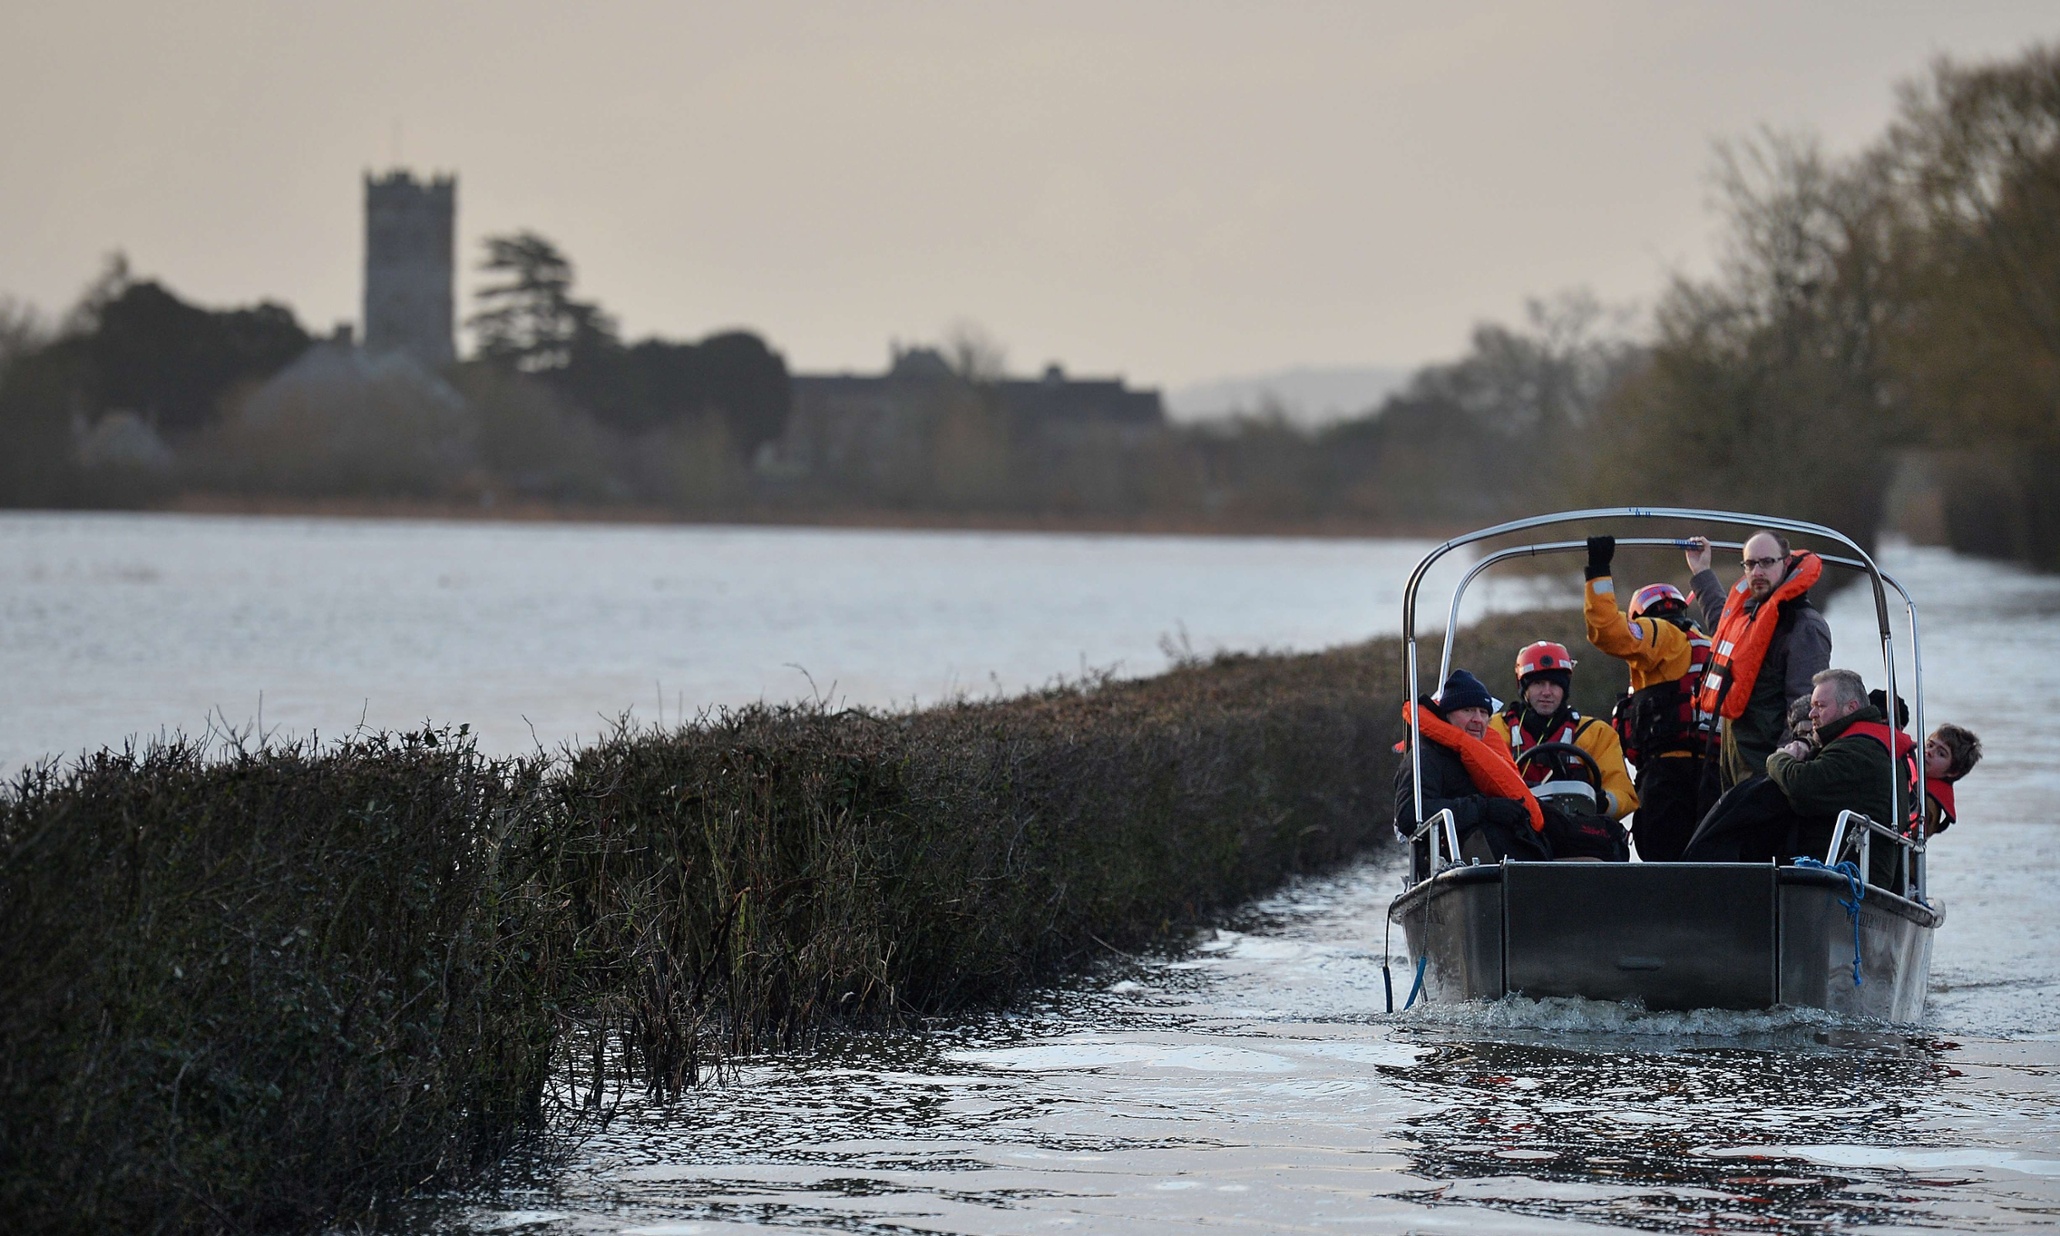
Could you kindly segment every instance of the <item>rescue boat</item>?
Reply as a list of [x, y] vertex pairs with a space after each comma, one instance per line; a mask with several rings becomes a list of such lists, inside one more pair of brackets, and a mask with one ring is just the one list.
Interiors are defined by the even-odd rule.
[[[1651, 1010], [1814, 1008], [1894, 1022], [1919, 1021], [1927, 994], [1933, 936], [1944, 912], [1926, 896], [1924, 839], [1892, 826], [1906, 795], [1891, 767], [1893, 820], [1876, 822], [1852, 810], [1840, 814], [1828, 852], [1806, 864], [1463, 861], [1450, 811], [1424, 819], [1419, 762], [1414, 817], [1423, 822], [1414, 839], [1429, 847], [1428, 873], [1391, 902], [1388, 921], [1402, 929], [1408, 953], [1406, 1002], [1571, 997], [1634, 1003]], [[1808, 537], [1844, 553], [1817, 551], [1823, 563], [1860, 573], [1873, 591], [1887, 697], [1899, 697], [1890, 594], [1899, 597], [1909, 639], [1910, 699], [1919, 743], [1925, 734], [1916, 608], [1910, 594], [1849, 537], [1823, 525], [1743, 513], [1681, 508], [1606, 508], [1564, 512], [1506, 522], [1446, 541], [1423, 556], [1408, 581], [1401, 618], [1409, 698], [1421, 698], [1416, 610], [1419, 591], [1432, 565], [1464, 548], [1490, 542], [1456, 583], [1448, 611], [1437, 683], [1449, 674], [1462, 597], [1470, 585], [1493, 566], [1516, 558], [1586, 552], [1585, 535], [1628, 520], [1768, 530]], [[1867, 883], [1874, 848], [1900, 847], [1896, 887]], [[1507, 544], [1506, 539], [1565, 524], [1585, 524], [1584, 539]], [[1618, 536], [1616, 546], [1687, 547], [1687, 541], [1665, 536]], [[1407, 759], [1420, 760], [1421, 726], [1413, 708]], [[1712, 548], [1739, 548], [1740, 542], [1711, 539]], [[1560, 792], [1550, 781], [1538, 793]]]

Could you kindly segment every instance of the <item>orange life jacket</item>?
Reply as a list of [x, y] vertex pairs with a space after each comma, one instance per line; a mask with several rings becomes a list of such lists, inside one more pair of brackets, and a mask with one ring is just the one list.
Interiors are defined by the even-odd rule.
[[1940, 779], [1927, 778], [1925, 782], [1925, 793], [1940, 805], [1942, 821], [1940, 831], [1956, 820], [1954, 783]]
[[[1915, 754], [1917, 745], [1911, 736], [1879, 722], [1861, 721], [1849, 723], [1839, 736], [1855, 734], [1871, 738], [1888, 750], [1905, 775], [1904, 784], [1907, 788], [1922, 785], [1931, 788], [1921, 776]], [[1913, 790], [1908, 796], [1900, 792], [1897, 797], [1906, 799], [1903, 804], [1905, 818], [1903, 822], [1906, 829], [1913, 828], [1921, 821], [1922, 805], [1921, 798]], [[1946, 801], [1949, 809], [1951, 795], [1948, 789]]]
[[1749, 581], [1743, 576], [1729, 594], [1713, 637], [1713, 651], [1695, 704], [1704, 714], [1737, 720], [1744, 713], [1785, 605], [1804, 595], [1822, 575], [1822, 562], [1814, 552], [1802, 551], [1791, 556], [1795, 567], [1755, 610], [1746, 610], [1751, 597]]
[[[1515, 765], [1512, 756], [1499, 744], [1479, 740], [1427, 710], [1423, 710], [1418, 724], [1423, 737], [1457, 754], [1475, 787], [1486, 795], [1519, 801], [1525, 806], [1534, 832], [1543, 833], [1545, 825], [1542, 809]], [[1402, 710], [1405, 722], [1411, 721], [1418, 710], [1413, 703], [1405, 703]]]

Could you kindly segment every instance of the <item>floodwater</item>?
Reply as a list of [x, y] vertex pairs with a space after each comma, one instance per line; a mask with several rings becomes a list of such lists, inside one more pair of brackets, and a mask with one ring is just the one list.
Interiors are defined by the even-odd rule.
[[[881, 707], [1019, 690], [1093, 672], [1155, 674], [1175, 655], [1232, 649], [1327, 647], [1395, 630], [1403, 580], [1425, 543], [1347, 539], [1203, 538], [0, 512], [0, 770], [163, 732], [341, 736], [359, 728], [418, 728], [426, 720], [471, 725], [483, 750], [507, 753], [593, 738], [627, 713], [636, 723], [672, 722], [708, 706], [811, 698]], [[1529, 593], [1519, 580], [1482, 604], [1520, 604]]]
[[[2023, 716], [2060, 693], [2060, 582], [1927, 550], [1890, 550], [1885, 558], [1922, 606], [1930, 720], [1954, 719], [1985, 735], [1987, 759], [1961, 789], [1964, 822], [1935, 842], [1931, 892], [1949, 911], [1936, 943], [1931, 1000], [1922, 1026], [1865, 1024], [1814, 1012], [1655, 1014], [1579, 1000], [1384, 1009], [1383, 911], [1401, 881], [1393, 852], [1269, 898], [1183, 949], [1150, 958], [1111, 957], [1095, 974], [1026, 1008], [897, 1037], [853, 1039], [805, 1056], [751, 1062], [736, 1080], [662, 1107], [631, 1105], [534, 1184], [476, 1199], [434, 1225], [445, 1230], [679, 1235], [760, 1229], [868, 1233], [1168, 1232], [1195, 1229], [1277, 1232], [1664, 1232], [2023, 1231], [2060, 1228], [2060, 911], [2049, 885], [2060, 864], [2060, 737]], [[1831, 603], [1838, 662], [1879, 678], [1879, 647], [1859, 589]]]
[[[670, 1105], [625, 1104], [612, 1122], [526, 1184], [463, 1200], [419, 1221], [422, 1231], [678, 1235], [759, 1229], [866, 1233], [1237, 1230], [1266, 1231], [2024, 1231], [2060, 1227], [2060, 904], [2049, 892], [2060, 863], [2060, 729], [2037, 721], [2060, 692], [2060, 582], [1931, 550], [1891, 549], [1883, 557], [1923, 607], [1928, 720], [1958, 720], [1984, 735], [1988, 756], [1960, 792], [1964, 822], [1934, 843], [1931, 892], [1946, 908], [1924, 1025], [1883, 1027], [1808, 1012], [1659, 1014], [1571, 1000], [1383, 1010], [1383, 913], [1400, 882], [1392, 851], [1248, 907], [1223, 926], [1161, 956], [1108, 958], [1092, 975], [1012, 1011], [746, 1063], [736, 1078]], [[1318, 646], [1389, 629], [1415, 544], [39, 516], [0, 517], [0, 765], [196, 722], [217, 704], [227, 725], [247, 723], [263, 690], [266, 725], [334, 734], [358, 722], [472, 721], [493, 745], [569, 736], [664, 690], [680, 706], [809, 693], [792, 660], [852, 700], [885, 702], [1031, 684], [1085, 665], [1149, 673], [1184, 628], [1194, 647]], [[1867, 597], [1853, 589], [1831, 602], [1838, 662], [1879, 679]]]

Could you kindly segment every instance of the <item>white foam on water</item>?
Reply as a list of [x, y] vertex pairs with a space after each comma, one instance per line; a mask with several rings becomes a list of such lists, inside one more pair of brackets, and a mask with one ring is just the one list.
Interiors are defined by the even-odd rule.
[[1852, 1169], [1891, 1169], [1907, 1171], [1931, 1171], [1954, 1168], [1975, 1168], [1997, 1170], [2042, 1177], [2060, 1177], [2060, 1149], [2051, 1156], [1993, 1147], [1924, 1147], [1903, 1145], [1885, 1146], [1839, 1143], [1835, 1144], [1767, 1145], [1713, 1148], [1699, 1152], [1714, 1158], [1796, 1158], [1833, 1167]]
[[1571, 1035], [1635, 1036], [1661, 1038], [1737, 1038], [1819, 1031], [1829, 1027], [1880, 1030], [1885, 1024], [1816, 1009], [1782, 1007], [1766, 1010], [1651, 1011], [1635, 1004], [1568, 997], [1531, 998], [1513, 995], [1500, 1000], [1457, 1003], [1424, 1002], [1395, 1018], [1407, 1023], [1474, 1032], [1522, 1030]]
[[1430, 1049], [1411, 1044], [1400, 1043], [1389, 1040], [1364, 1041], [1299, 1041], [1277, 1045], [1298, 1055], [1331, 1061], [1377, 1067], [1407, 1067], [1416, 1063]]
[[572, 1217], [568, 1212], [543, 1210], [518, 1210], [491, 1215], [475, 1221], [475, 1225], [486, 1230], [506, 1230], [559, 1222]]
[[1007, 1048], [961, 1050], [945, 1053], [945, 1058], [955, 1063], [1015, 1072], [1075, 1072], [1123, 1067], [1145, 1070], [1182, 1070], [1210, 1073], [1255, 1074], [1291, 1072], [1297, 1065], [1280, 1054], [1233, 1046], [1155, 1041], [1114, 1041], [1090, 1036]]
[[[1502, 1201], [1605, 1202], [1638, 1197], [1651, 1191], [1637, 1187], [1555, 1181], [1524, 1174], [1458, 1179], [1439, 1190], [1444, 1200], [1481, 1202]], [[1498, 1156], [1508, 1159], [1533, 1156], [1520, 1156], [1514, 1151]]]

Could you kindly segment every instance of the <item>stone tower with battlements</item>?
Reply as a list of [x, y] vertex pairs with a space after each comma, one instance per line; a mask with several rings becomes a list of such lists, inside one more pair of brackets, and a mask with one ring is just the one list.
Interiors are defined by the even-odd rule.
[[454, 361], [454, 270], [455, 178], [445, 175], [418, 182], [408, 171], [395, 170], [382, 177], [365, 176], [366, 233], [363, 324], [365, 349], [373, 353], [403, 351], [434, 370]]

